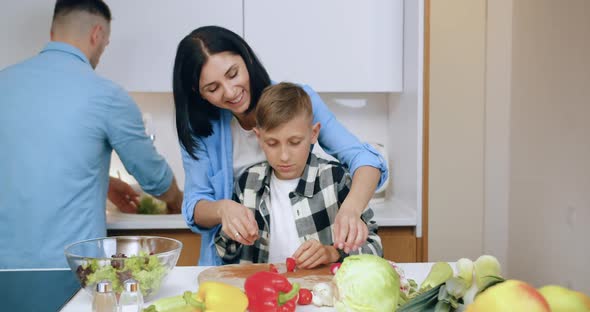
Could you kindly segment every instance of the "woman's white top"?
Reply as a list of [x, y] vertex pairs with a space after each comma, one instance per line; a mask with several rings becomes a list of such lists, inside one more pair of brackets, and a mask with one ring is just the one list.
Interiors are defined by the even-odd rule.
[[233, 147], [233, 162], [234, 180], [237, 180], [242, 173], [249, 167], [252, 165], [266, 160], [265, 155], [260, 147], [256, 136], [253, 130], [246, 130], [242, 128], [237, 119], [233, 117], [230, 124]]

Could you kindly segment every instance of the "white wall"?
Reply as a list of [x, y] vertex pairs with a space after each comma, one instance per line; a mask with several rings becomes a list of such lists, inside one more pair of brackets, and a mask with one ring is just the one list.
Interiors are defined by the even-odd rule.
[[486, 1], [431, 1], [431, 17], [430, 206], [429, 260], [451, 260], [466, 256], [475, 257], [482, 253], [491, 253], [499, 258], [508, 277], [522, 279], [534, 285], [559, 284], [590, 293], [590, 243], [590, 125], [590, 58], [590, 2], [585, 0], [559, 2], [548, 0], [502, 0]]
[[487, 24], [486, 77], [485, 112], [485, 149], [484, 212], [483, 235], [483, 253], [495, 255], [508, 271], [507, 255], [508, 247], [508, 215], [510, 164], [510, 120], [512, 56], [512, 0], [496, 0], [487, 2]]
[[590, 188], [590, 18], [590, 1], [584, 0], [553, 1], [549, 0], [514, 0], [511, 116], [510, 125], [511, 132], [510, 151], [511, 160], [508, 257], [511, 276], [531, 282], [538, 286], [550, 283], [560, 284], [590, 293]]
[[432, 0], [431, 4], [430, 49], [430, 124], [429, 137], [430, 141], [429, 162], [429, 217], [428, 252], [430, 261], [454, 261], [462, 257], [477, 258], [482, 252], [482, 243], [484, 159], [484, 122], [485, 26], [486, 0], [452, 0], [444, 1]]

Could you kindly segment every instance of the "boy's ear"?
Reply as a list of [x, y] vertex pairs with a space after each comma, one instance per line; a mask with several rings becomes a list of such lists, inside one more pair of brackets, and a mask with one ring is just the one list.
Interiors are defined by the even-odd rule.
[[321, 128], [321, 124], [318, 122], [313, 125], [312, 126], [312, 144], [318, 143], [317, 142], [317, 138], [318, 140], [320, 130]]
[[260, 130], [256, 127], [254, 127], [253, 130], [257, 138], [260, 139]]

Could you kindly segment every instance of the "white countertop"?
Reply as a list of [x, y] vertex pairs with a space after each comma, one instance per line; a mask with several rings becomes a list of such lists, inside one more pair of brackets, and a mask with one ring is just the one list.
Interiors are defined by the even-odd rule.
[[[179, 214], [175, 215], [142, 215], [122, 213], [107, 200], [107, 229], [111, 230], [146, 229], [188, 229], [183, 217]], [[417, 223], [416, 211], [398, 200], [386, 200], [382, 201], [372, 201], [370, 204], [375, 213], [374, 219], [379, 226], [415, 226]]]
[[[166, 278], [163, 283], [159, 293], [150, 300], [145, 303], [146, 308], [150, 303], [158, 299], [167, 297], [181, 295], [185, 290], [198, 291], [198, 285], [197, 278], [199, 273], [210, 267], [199, 266], [195, 267], [175, 267]], [[407, 278], [414, 279], [419, 285], [427, 275], [433, 263], [397, 263], [403, 269]], [[60, 312], [70, 312], [89, 311], [91, 308], [91, 297], [85, 290], [80, 290]], [[328, 307], [319, 308], [311, 305], [305, 306], [297, 306], [297, 311], [301, 312], [318, 311], [336, 311], [334, 308]]]
[[107, 210], [107, 229], [112, 230], [146, 229], [189, 229], [181, 214], [169, 215], [150, 215], [128, 214], [117, 211]]

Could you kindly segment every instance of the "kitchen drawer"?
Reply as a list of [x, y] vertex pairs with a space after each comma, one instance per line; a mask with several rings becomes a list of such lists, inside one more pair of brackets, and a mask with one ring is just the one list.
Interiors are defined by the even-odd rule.
[[381, 238], [384, 252], [384, 258], [390, 260], [401, 263], [418, 262], [417, 253], [417, 239], [415, 233], [415, 227], [379, 227], [378, 234]]
[[[417, 257], [417, 241], [414, 227], [380, 227], [378, 233], [382, 240], [384, 252], [384, 258], [401, 263], [418, 262]], [[180, 229], [168, 230], [154, 229], [155, 230], [144, 229], [140, 230], [108, 230], [108, 236], [149, 235], [167, 237], [179, 240], [183, 243], [183, 249], [177, 264], [179, 266], [193, 266], [197, 265], [200, 253], [201, 236], [188, 230]]]

